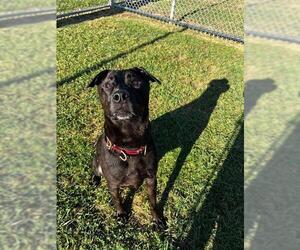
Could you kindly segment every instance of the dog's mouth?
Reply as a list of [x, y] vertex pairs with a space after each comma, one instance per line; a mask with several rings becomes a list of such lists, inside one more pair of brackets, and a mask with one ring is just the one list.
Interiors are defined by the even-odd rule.
[[136, 115], [134, 113], [130, 112], [128, 113], [114, 113], [113, 115], [113, 119], [116, 120], [124, 121], [125, 120], [129, 120], [135, 117]]

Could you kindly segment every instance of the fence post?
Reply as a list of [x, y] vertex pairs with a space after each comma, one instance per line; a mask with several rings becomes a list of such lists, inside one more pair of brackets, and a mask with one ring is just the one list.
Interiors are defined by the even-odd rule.
[[175, 16], [176, 4], [176, 0], [172, 0], [170, 14], [170, 19], [173, 20]]

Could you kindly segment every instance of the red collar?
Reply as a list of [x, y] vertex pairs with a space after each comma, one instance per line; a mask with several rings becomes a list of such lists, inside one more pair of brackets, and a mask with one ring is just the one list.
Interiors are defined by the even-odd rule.
[[120, 159], [127, 162], [128, 156], [136, 156], [141, 154], [146, 155], [147, 151], [147, 145], [139, 147], [139, 148], [132, 149], [124, 148], [118, 146], [112, 143], [108, 137], [106, 135], [105, 137], [106, 143], [106, 147], [110, 150], [119, 154]]

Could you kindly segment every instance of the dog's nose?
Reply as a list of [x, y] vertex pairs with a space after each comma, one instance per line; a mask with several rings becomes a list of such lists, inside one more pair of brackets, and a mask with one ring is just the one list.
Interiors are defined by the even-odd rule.
[[114, 102], [118, 103], [122, 101], [125, 101], [128, 97], [128, 93], [124, 91], [119, 91], [121, 90], [117, 91], [113, 94], [112, 98]]

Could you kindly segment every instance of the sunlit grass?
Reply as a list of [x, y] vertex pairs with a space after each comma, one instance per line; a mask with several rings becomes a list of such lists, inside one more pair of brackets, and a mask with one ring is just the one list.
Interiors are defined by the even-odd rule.
[[[170, 248], [184, 244], [207, 245], [209, 249], [214, 245], [218, 245], [220, 249], [232, 249], [243, 245], [243, 198], [243, 154], [242, 137], [236, 138], [243, 111], [243, 51], [241, 45], [204, 36], [198, 33], [166, 25], [133, 15], [124, 14], [117, 16], [109, 17], [83, 23], [58, 30], [57, 37], [57, 75], [59, 84], [57, 94], [57, 110], [58, 208], [57, 233], [59, 249], [74, 248], [128, 248], [147, 249]], [[183, 127], [171, 116], [167, 119], [159, 120], [164, 114], [180, 108], [205, 94], [210, 80], [227, 78], [231, 89], [219, 96], [207, 125], [200, 136], [196, 138], [170, 193], [165, 208], [165, 215], [168, 219], [169, 230], [164, 234], [152, 230], [148, 204], [144, 186], [134, 199], [133, 216], [127, 225], [123, 225], [117, 222], [114, 217], [115, 212], [104, 180], [97, 189], [91, 184], [93, 144], [97, 137], [103, 130], [103, 118], [96, 91], [84, 88], [100, 70], [126, 68], [134, 66], [144, 67], [162, 81], [162, 85], [153, 85], [151, 90], [150, 115], [153, 125], [159, 124], [161, 130], [155, 130], [153, 134], [164, 134], [163, 138], [154, 138], [157, 143], [164, 140], [172, 141], [177, 134], [179, 144], [191, 135], [209, 116], [208, 111], [213, 104], [214, 95], [201, 101], [201, 105], [189, 110], [182, 109], [175, 114], [187, 126]], [[177, 146], [164, 155], [159, 164], [158, 179], [158, 199], [160, 199], [174, 168], [175, 163], [182, 149]]]

